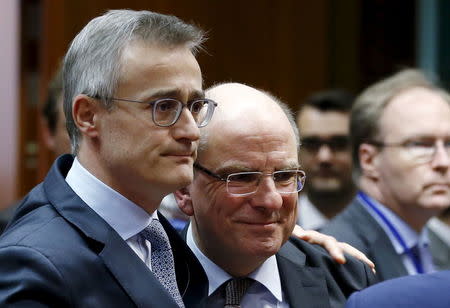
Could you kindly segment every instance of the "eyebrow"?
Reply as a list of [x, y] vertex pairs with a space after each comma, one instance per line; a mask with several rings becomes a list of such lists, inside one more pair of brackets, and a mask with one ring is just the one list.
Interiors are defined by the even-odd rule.
[[[225, 166], [219, 168], [214, 172], [222, 176], [227, 175], [232, 173], [245, 172], [261, 172], [261, 171], [238, 163], [233, 165]], [[292, 162], [280, 168], [274, 168], [274, 171], [295, 170], [300, 169], [300, 165], [298, 163]]]
[[450, 135], [443, 136], [429, 135], [422, 135], [418, 134], [420, 135], [415, 135], [408, 137], [404, 139], [405, 142], [419, 140], [428, 140], [449, 139], [450, 137]]
[[[155, 98], [178, 98], [182, 96], [182, 92], [178, 89], [161, 89], [161, 90], [154, 92], [149, 95], [152, 99]], [[189, 93], [189, 100], [200, 98], [204, 98], [206, 96], [205, 95], [204, 91], [201, 91], [195, 90]]]

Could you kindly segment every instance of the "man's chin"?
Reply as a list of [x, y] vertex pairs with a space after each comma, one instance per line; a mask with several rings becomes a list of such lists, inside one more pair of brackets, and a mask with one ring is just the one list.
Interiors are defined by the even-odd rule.
[[168, 186], [170, 186], [171, 191], [170, 192], [170, 193], [175, 191], [175, 190], [183, 188], [191, 184], [193, 180], [193, 173], [185, 170], [173, 170], [170, 174], [166, 174], [166, 182]]
[[450, 196], [444, 195], [440, 196], [434, 196], [429, 199], [424, 206], [426, 208], [431, 209], [429, 210], [433, 209], [437, 211], [442, 211], [450, 207]]
[[317, 179], [311, 180], [310, 184], [308, 189], [320, 193], [334, 193], [339, 192], [342, 188], [341, 182], [335, 179], [331, 179], [327, 178], [329, 179]]

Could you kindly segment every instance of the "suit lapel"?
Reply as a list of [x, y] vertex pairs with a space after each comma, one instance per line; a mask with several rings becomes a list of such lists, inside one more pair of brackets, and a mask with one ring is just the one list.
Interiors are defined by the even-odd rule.
[[370, 256], [376, 265], [377, 275], [381, 280], [385, 280], [408, 275], [408, 273], [400, 257], [393, 248], [391, 243], [389, 239], [386, 240], [381, 234], [376, 240], [372, 242], [371, 249], [369, 253], [369, 258]]
[[276, 256], [279, 269], [283, 292], [289, 303], [290, 307], [315, 308], [323, 308], [330, 307], [328, 299], [329, 297], [326, 284], [325, 274], [321, 268], [311, 267], [305, 265], [306, 256], [288, 241], [281, 249]]
[[[116, 234], [111, 234], [103, 249], [99, 254], [106, 266], [138, 307], [170, 307], [177, 308], [177, 305], [165, 289], [147, 267], [121, 238]], [[165, 294], [165, 296], [160, 295]]]
[[200, 299], [206, 299], [208, 295], [208, 283], [207, 276], [202, 266], [188, 246], [185, 241], [180, 235], [160, 213], [158, 212], [160, 221], [164, 227], [171, 243], [174, 256], [177, 281], [179, 289], [186, 307], [202, 307], [200, 303]]
[[53, 166], [44, 182], [44, 188], [50, 202], [55, 208], [57, 212], [80, 232], [86, 239], [87, 244], [95, 251], [104, 263], [116, 280], [122, 287], [136, 305], [138, 307], [171, 307], [175, 308], [178, 307], [173, 299], [147, 267], [122, 238], [96, 213], [75, 194], [65, 181], [66, 174], [70, 168], [73, 161], [73, 157], [69, 155], [64, 155], [58, 159]]
[[390, 240], [383, 229], [367, 211], [356, 197], [351, 206], [352, 220], [354, 224], [358, 224], [359, 231], [362, 237], [363, 237], [367, 240], [369, 249], [368, 256], [376, 264], [377, 276], [382, 280], [408, 275], [407, 271], [403, 263], [401, 258], [397, 253]]

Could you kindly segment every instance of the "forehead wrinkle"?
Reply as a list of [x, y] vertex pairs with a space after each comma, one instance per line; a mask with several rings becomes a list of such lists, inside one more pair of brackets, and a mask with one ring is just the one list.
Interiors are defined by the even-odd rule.
[[242, 138], [238, 135], [234, 135], [234, 138], [228, 135], [223, 135], [214, 139], [208, 152], [207, 157], [203, 156], [202, 162], [207, 160], [212, 166], [217, 167], [225, 173], [225, 171], [235, 172], [240, 171], [247, 171], [278, 170], [298, 167], [298, 160], [296, 148], [289, 141], [288, 137], [283, 136], [274, 135], [275, 139], [269, 139], [263, 136], [256, 136], [250, 135], [246, 138]]
[[[380, 119], [380, 129], [379, 133], [380, 137], [388, 140], [401, 138], [406, 139], [421, 135], [435, 136], [450, 131], [450, 106], [441, 98], [430, 90], [424, 89], [418, 89], [414, 88], [404, 92], [394, 97], [386, 107]], [[415, 123], [412, 125], [403, 126], [403, 123]], [[408, 108], [413, 104], [416, 108]], [[417, 96], [412, 96], [417, 92]]]

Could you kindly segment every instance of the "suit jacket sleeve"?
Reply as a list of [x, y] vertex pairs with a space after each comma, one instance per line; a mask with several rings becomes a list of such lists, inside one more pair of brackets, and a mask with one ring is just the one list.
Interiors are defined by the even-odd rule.
[[0, 307], [22, 307], [26, 308], [33, 307], [71, 307], [70, 300], [70, 296], [67, 292], [64, 279], [49, 259], [41, 253], [35, 249], [23, 246], [10, 246], [0, 249], [0, 290]]

